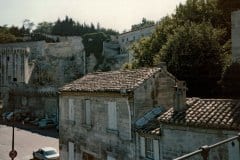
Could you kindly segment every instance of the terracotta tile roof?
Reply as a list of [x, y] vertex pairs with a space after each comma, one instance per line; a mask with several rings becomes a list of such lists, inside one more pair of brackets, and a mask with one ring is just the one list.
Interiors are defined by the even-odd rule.
[[189, 98], [191, 99], [187, 99], [186, 104], [189, 106], [186, 110], [181, 112], [175, 113], [174, 112], [173, 108], [170, 109], [159, 117], [158, 120], [163, 123], [175, 124], [206, 128], [225, 129], [240, 129], [240, 101], [238, 100], [226, 99], [209, 99]]
[[140, 134], [144, 134], [157, 135], [157, 136], [161, 134], [160, 129], [160, 125], [158, 121], [156, 120], [158, 119], [155, 119], [151, 121], [150, 120], [148, 124], [140, 128], [135, 128], [135, 131], [139, 133]]
[[186, 102], [188, 108], [184, 111], [178, 112], [174, 112], [174, 108], [171, 108], [162, 114], [157, 117], [144, 128], [142, 128], [139, 132], [151, 134], [159, 134], [160, 128], [160, 124], [166, 124], [184, 126], [215, 129], [238, 130], [240, 129], [240, 100], [226, 99], [206, 99], [192, 98], [188, 98]]
[[116, 71], [102, 72], [97, 72], [88, 74], [80, 79], [76, 80], [71, 83], [66, 85], [61, 88], [60, 87], [60, 91], [82, 91], [86, 92], [107, 91], [120, 91], [122, 90], [131, 91], [133, 90], [140, 85], [146, 80], [152, 76], [157, 72], [161, 70], [160, 68], [141, 68], [143, 69], [125, 70]]

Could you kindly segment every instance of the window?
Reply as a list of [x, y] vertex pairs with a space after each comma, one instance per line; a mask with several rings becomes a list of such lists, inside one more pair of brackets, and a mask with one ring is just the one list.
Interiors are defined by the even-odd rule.
[[146, 138], [146, 150], [145, 155], [146, 153], [146, 158], [153, 159], [154, 159], [154, 155], [153, 144], [153, 140], [148, 138]]
[[160, 159], [159, 144], [158, 140], [156, 140], [149, 138], [140, 137], [140, 153], [141, 157], [143, 157], [149, 160], [158, 160]]
[[74, 109], [75, 111], [74, 104], [74, 100], [73, 99], [69, 99], [69, 113], [68, 111], [69, 115], [69, 120], [74, 121], [75, 117], [74, 119]]
[[141, 157], [145, 157], [145, 141], [144, 137], [140, 137], [140, 153]]
[[116, 102], [108, 102], [108, 129], [113, 130], [117, 130], [117, 115], [116, 106]]
[[85, 103], [83, 107], [82, 117], [84, 117], [84, 119], [83, 120], [86, 125], [91, 125], [91, 101], [89, 99], [85, 99], [87, 100], [84, 100], [84, 104]]
[[70, 142], [68, 142], [68, 160], [74, 160], [74, 143]]

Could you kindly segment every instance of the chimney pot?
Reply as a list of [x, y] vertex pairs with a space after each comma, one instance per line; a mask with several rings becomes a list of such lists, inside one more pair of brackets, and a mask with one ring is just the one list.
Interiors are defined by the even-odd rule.
[[187, 89], [185, 81], [177, 81], [175, 86], [173, 87], [175, 88], [174, 101], [175, 102], [174, 105], [174, 111], [178, 112], [186, 109], [186, 91]]

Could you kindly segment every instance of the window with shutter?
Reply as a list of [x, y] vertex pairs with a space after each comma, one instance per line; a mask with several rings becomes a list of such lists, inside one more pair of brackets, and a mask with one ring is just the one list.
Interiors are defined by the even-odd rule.
[[145, 157], [145, 138], [144, 137], [140, 137], [140, 153], [141, 157]]
[[150, 159], [154, 159], [153, 143], [153, 140], [149, 138], [144, 139], [146, 140], [146, 153], [145, 153], [147, 158]]
[[116, 106], [116, 102], [108, 102], [108, 129], [115, 130], [117, 130], [117, 115]]
[[74, 121], [74, 100], [73, 99], [69, 99], [69, 120]]
[[74, 160], [74, 143], [70, 142], [68, 142], [68, 160]]
[[91, 125], [91, 104], [90, 100], [85, 100], [85, 106], [84, 110], [85, 118], [85, 124], [87, 125]]

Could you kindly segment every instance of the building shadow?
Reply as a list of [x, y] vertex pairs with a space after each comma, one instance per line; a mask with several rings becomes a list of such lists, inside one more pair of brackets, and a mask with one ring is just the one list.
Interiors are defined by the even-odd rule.
[[[54, 128], [41, 129], [37, 126], [27, 123], [22, 123], [17, 121], [17, 122], [13, 123], [15, 124], [15, 129], [19, 129], [31, 132], [37, 134], [44, 136], [55, 138], [59, 139], [59, 134], [54, 126]], [[6, 121], [0, 120], [0, 124], [3, 125], [9, 126], [10, 127], [12, 126], [12, 122], [8, 122]]]

